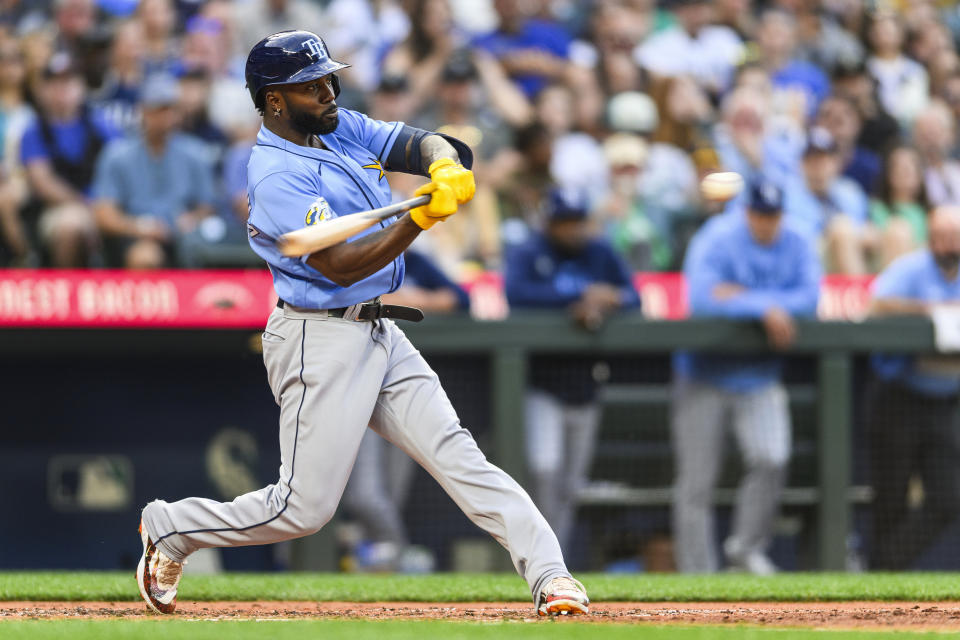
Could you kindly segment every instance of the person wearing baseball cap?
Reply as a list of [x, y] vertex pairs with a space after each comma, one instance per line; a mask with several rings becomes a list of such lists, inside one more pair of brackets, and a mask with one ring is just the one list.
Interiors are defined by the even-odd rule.
[[180, 94], [177, 78], [164, 74], [156, 74], [145, 79], [140, 96], [142, 115], [141, 132], [107, 146], [97, 166], [93, 191], [97, 221], [104, 236], [108, 259], [113, 265], [131, 268], [156, 268], [169, 265], [176, 250], [182, 262], [185, 258], [187, 239], [211, 212], [214, 199], [214, 180], [212, 170], [200, 141], [179, 131], [179, 114], [176, 107]]
[[[671, 419], [677, 473], [672, 514], [677, 569], [691, 574], [719, 571], [711, 497], [724, 457], [722, 451], [727, 429], [732, 429], [744, 462], [745, 472], [734, 509], [732, 532], [722, 546], [728, 567], [764, 576], [778, 570], [767, 554], [791, 450], [791, 429], [786, 392], [781, 381], [782, 359], [771, 353], [736, 357], [723, 354], [681, 353], [674, 357], [674, 401]], [[746, 215], [730, 214], [711, 219], [692, 239], [684, 266], [691, 315], [759, 320], [763, 325], [772, 351], [788, 349], [796, 335], [794, 317], [815, 315], [819, 294], [821, 270], [813, 241], [784, 222], [782, 190], [774, 183], [763, 181], [749, 186]]]
[[784, 198], [784, 211], [791, 224], [801, 229], [812, 237], [819, 239], [824, 259], [829, 271], [844, 274], [863, 274], [866, 269], [861, 233], [868, 216], [868, 199], [856, 182], [842, 175], [843, 162], [838, 145], [828, 130], [816, 126], [810, 130], [802, 161], [802, 172], [787, 182]]
[[[513, 309], [550, 309], [570, 314], [575, 323], [588, 330], [597, 329], [612, 313], [639, 308], [640, 300], [627, 267], [608, 241], [591, 235], [586, 195], [577, 190], [553, 188], [543, 207], [546, 220], [544, 231], [531, 233], [527, 241], [507, 248], [504, 278], [508, 302]], [[608, 366], [592, 356], [537, 356], [531, 362], [530, 386], [525, 397], [525, 428], [532, 497], [556, 532], [562, 548], [568, 552], [572, 540], [577, 492], [586, 482], [600, 416], [598, 397], [599, 387], [608, 374]]]
[[616, 249], [627, 261], [632, 269], [642, 271], [660, 271], [670, 268], [673, 257], [673, 221], [669, 211], [661, 205], [659, 200], [644, 190], [650, 180], [650, 174], [647, 169], [650, 165], [649, 145], [642, 137], [629, 133], [616, 133], [607, 137], [603, 144], [604, 155], [610, 172], [610, 187], [607, 194], [597, 207], [596, 212], [604, 225], [606, 234]]

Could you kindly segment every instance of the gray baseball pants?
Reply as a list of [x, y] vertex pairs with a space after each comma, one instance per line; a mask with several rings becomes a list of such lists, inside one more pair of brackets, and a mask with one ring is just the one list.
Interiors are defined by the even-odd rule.
[[468, 431], [463, 428], [437, 377], [400, 329], [392, 321], [360, 322], [329, 317], [326, 313], [289, 307], [272, 311], [263, 338], [264, 360], [271, 389], [280, 408], [280, 437], [281, 463], [278, 482], [225, 503], [203, 498], [189, 498], [172, 503], [159, 500], [147, 504], [142, 516], [148, 535], [167, 556], [180, 562], [196, 549], [273, 543], [314, 533], [330, 520], [337, 508], [367, 426], [396, 445], [427, 470], [474, 523], [489, 533], [508, 550], [516, 570], [528, 583], [535, 600], [548, 579], [568, 574], [556, 536], [525, 491], [504, 472], [487, 461]]
[[415, 465], [407, 454], [386, 442], [372, 430], [367, 430], [363, 438], [348, 482], [342, 498], [343, 505], [348, 508], [361, 525], [366, 539], [378, 542], [390, 542], [401, 548], [407, 545], [408, 541], [402, 518], [402, 511], [414, 477]]
[[778, 382], [750, 392], [736, 393], [705, 384], [679, 380], [675, 383], [671, 422], [677, 473], [674, 493], [673, 520], [675, 555], [678, 570], [689, 573], [716, 572], [719, 566], [714, 538], [713, 491], [723, 462], [725, 433], [729, 421], [744, 461], [746, 471], [737, 494], [731, 538], [735, 547], [745, 552], [764, 551], [768, 545], [773, 521], [776, 515], [791, 449], [791, 430], [786, 391]]
[[566, 405], [554, 395], [538, 390], [530, 390], [526, 393], [525, 404], [526, 451], [536, 502], [556, 533], [562, 548], [567, 549], [574, 526], [578, 494], [587, 481], [601, 415], [600, 408], [596, 402], [580, 405]]

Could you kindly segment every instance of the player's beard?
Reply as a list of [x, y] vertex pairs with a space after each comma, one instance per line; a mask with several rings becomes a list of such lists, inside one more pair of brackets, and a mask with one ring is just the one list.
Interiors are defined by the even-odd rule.
[[291, 111], [290, 116], [291, 125], [298, 131], [305, 134], [322, 135], [334, 132], [338, 125], [338, 115], [332, 118], [328, 118], [323, 115], [317, 116], [312, 113], [305, 111]]

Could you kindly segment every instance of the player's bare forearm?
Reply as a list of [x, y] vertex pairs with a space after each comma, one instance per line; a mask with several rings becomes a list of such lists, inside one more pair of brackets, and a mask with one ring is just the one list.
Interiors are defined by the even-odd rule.
[[316, 269], [333, 282], [342, 287], [350, 286], [372, 275], [389, 264], [406, 249], [422, 229], [406, 214], [392, 225], [352, 242], [342, 243], [312, 254], [307, 260], [307, 264]]
[[422, 162], [422, 169], [424, 173], [428, 173], [429, 167], [437, 160], [444, 158], [450, 158], [457, 162], [460, 161], [459, 155], [455, 148], [441, 136], [437, 135], [429, 135], [420, 142], [420, 147]]

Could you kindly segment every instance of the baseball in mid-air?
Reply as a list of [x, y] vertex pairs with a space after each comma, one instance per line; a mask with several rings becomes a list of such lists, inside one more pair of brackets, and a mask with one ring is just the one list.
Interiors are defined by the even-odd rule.
[[703, 178], [700, 184], [700, 188], [701, 194], [704, 199], [716, 201], [727, 201], [737, 196], [742, 190], [744, 186], [744, 181], [741, 175], [735, 172], [715, 172], [707, 175]]

